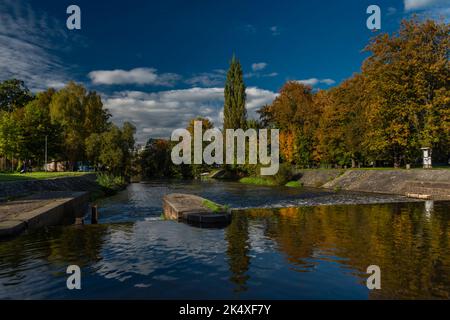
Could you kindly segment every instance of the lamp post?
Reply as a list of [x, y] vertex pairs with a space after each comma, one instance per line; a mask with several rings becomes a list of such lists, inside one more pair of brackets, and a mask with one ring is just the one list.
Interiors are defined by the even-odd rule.
[[46, 173], [47, 171], [47, 134], [45, 137], [45, 162], [44, 167]]

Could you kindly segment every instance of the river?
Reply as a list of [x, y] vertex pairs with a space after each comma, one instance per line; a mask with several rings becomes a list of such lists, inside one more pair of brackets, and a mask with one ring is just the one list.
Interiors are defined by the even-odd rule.
[[[414, 201], [398, 196], [326, 191], [322, 189], [250, 186], [232, 182], [198, 181], [186, 182], [155, 181], [147, 183], [132, 184], [123, 192], [99, 202], [100, 212], [100, 225], [58, 226], [24, 234], [12, 240], [0, 242], [0, 298], [39, 299], [88, 299], [95, 298], [158, 299], [371, 299], [450, 298], [450, 202]], [[162, 195], [173, 192], [193, 193], [240, 210], [235, 212], [231, 224], [222, 228], [201, 228], [162, 219]], [[81, 268], [82, 290], [68, 290], [66, 268], [74, 264]], [[381, 271], [381, 289], [369, 290], [366, 285], [368, 265], [378, 265]]]

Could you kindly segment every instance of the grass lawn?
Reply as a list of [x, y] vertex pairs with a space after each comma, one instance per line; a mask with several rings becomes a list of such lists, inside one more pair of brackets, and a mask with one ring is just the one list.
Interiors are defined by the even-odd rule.
[[299, 188], [303, 187], [303, 185], [300, 181], [296, 181], [297, 180], [293, 181], [290, 181], [284, 185], [287, 187]]
[[7, 181], [30, 180], [37, 180], [69, 177], [85, 175], [85, 172], [33, 172], [31, 173], [27, 173], [23, 174], [17, 173], [0, 173], [0, 182]]
[[244, 177], [239, 180], [239, 182], [246, 184], [260, 185], [267, 186], [275, 186], [276, 184], [273, 180], [265, 178], [259, 177]]

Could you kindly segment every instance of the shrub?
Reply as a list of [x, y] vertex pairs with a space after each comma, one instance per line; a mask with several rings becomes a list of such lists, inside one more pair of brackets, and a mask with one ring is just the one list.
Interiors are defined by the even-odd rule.
[[274, 181], [276, 185], [284, 185], [288, 182], [292, 180], [293, 176], [292, 170], [290, 165], [286, 163], [282, 163], [279, 167], [278, 173], [273, 176], [273, 181]]
[[124, 177], [120, 176], [116, 176], [109, 174], [101, 173], [97, 175], [97, 183], [104, 189], [108, 191], [115, 191], [119, 190], [123, 188], [127, 185], [127, 183], [124, 178]]

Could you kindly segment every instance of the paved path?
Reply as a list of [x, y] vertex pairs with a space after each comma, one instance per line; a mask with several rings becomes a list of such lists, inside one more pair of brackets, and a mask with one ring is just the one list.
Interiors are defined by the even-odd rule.
[[16, 235], [27, 229], [33, 229], [72, 221], [77, 217], [82, 215], [86, 212], [88, 201], [88, 192], [46, 192], [48, 193], [37, 194], [24, 198], [8, 202], [0, 203], [0, 238]]

